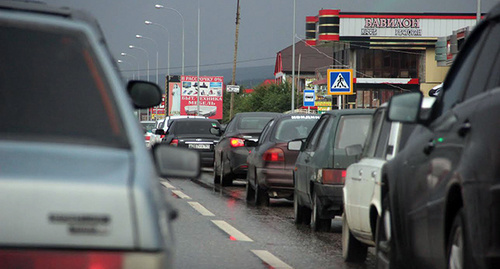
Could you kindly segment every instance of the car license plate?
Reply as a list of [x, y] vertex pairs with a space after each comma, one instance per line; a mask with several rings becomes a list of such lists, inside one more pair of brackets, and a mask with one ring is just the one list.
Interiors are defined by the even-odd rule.
[[197, 149], [210, 149], [210, 144], [189, 144], [188, 148]]

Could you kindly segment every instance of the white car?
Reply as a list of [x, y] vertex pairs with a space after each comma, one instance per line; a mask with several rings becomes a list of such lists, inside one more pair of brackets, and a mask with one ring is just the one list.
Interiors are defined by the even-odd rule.
[[[391, 159], [402, 149], [415, 125], [403, 124], [396, 122], [390, 122], [386, 120], [387, 104], [383, 104], [374, 114], [368, 135], [359, 162], [351, 164], [347, 169], [343, 191], [344, 195], [344, 212], [342, 216], [342, 252], [344, 260], [350, 262], [362, 262], [366, 259], [368, 246], [375, 246], [375, 234], [377, 219], [381, 213], [380, 187], [382, 166]], [[422, 113], [425, 113], [431, 107], [434, 102], [435, 98], [429, 97], [424, 99], [422, 106]]]

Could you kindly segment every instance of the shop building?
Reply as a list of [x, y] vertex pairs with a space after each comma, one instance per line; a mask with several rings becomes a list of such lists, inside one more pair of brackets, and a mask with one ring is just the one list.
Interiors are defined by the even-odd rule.
[[[436, 42], [441, 38], [461, 29], [472, 29], [476, 24], [476, 14], [398, 13], [356, 13], [330, 9], [324, 9], [319, 11], [318, 15], [306, 17], [306, 44], [315, 48], [331, 48], [332, 55], [331, 68], [337, 69], [342, 68], [354, 70], [354, 90], [356, 96], [344, 97], [343, 104], [347, 104], [351, 107], [359, 107], [374, 108], [387, 101], [395, 94], [411, 91], [420, 91], [427, 94], [430, 89], [443, 81], [449, 68], [448, 65], [438, 64], [436, 60]], [[316, 74], [315, 84], [326, 85], [326, 69], [317, 69], [322, 73]]]

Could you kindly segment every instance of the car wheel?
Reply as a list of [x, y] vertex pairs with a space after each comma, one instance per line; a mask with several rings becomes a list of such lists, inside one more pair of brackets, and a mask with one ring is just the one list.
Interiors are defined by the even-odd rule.
[[258, 206], [269, 206], [269, 197], [267, 192], [258, 185], [258, 183], [256, 183], [255, 190], [255, 204]]
[[377, 217], [376, 238], [376, 247], [375, 251], [376, 259], [376, 268], [392, 269], [393, 268], [400, 268], [396, 263], [395, 256], [396, 258], [396, 249], [392, 240], [391, 217], [389, 200], [387, 196], [383, 201], [382, 205], [382, 209], [381, 216]]
[[293, 197], [294, 203], [294, 220], [296, 224], [304, 224], [309, 225], [311, 221], [311, 213], [310, 209], [300, 204], [296, 191], [294, 191], [294, 199]]
[[314, 231], [328, 232], [330, 230], [331, 224], [331, 219], [323, 219], [320, 217], [320, 213], [321, 209], [319, 206], [319, 199], [316, 194], [317, 193], [313, 193], [313, 199], [312, 203], [313, 203], [312, 207], [311, 218], [311, 226]]
[[214, 184], [219, 184], [220, 182], [220, 176], [217, 172], [217, 167], [215, 159], [214, 161], [214, 172], [213, 176], [214, 174], [213, 180]]
[[224, 160], [222, 155], [221, 158], [221, 165], [220, 182], [221, 186], [228, 186], [232, 184], [232, 177], [231, 179], [230, 175], [225, 175], [224, 168]]
[[255, 203], [255, 191], [248, 180], [247, 179], [246, 190], [246, 201], [249, 203]]
[[365, 262], [367, 255], [367, 250], [368, 250], [367, 246], [362, 243], [355, 238], [350, 231], [345, 211], [342, 215], [342, 254], [344, 261], [349, 262]]
[[447, 252], [448, 256], [448, 268], [452, 269], [465, 268], [474, 268], [469, 264], [472, 258], [468, 249], [469, 244], [468, 243], [466, 234], [463, 209], [460, 209], [457, 213], [455, 217], [451, 228]]

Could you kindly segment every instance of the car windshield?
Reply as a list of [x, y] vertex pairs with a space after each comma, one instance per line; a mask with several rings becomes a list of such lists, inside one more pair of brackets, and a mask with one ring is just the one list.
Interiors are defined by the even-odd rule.
[[57, 28], [38, 29], [32, 30], [37, 26], [11, 25], [0, 22], [0, 31], [2, 35], [0, 46], [0, 133], [1, 138], [48, 140], [61, 142], [97, 144], [122, 147], [127, 145], [124, 130], [106, 81], [98, 62], [89, 48], [87, 42], [80, 34]]
[[173, 122], [172, 125], [169, 130], [176, 135], [191, 135], [189, 134], [198, 135], [196, 134], [205, 135], [209, 135], [211, 134], [210, 129], [213, 127], [219, 126], [214, 122], [208, 121], [185, 121], [179, 120]]
[[144, 129], [148, 132], [152, 132], [152, 130], [156, 127], [156, 123], [154, 122], [141, 122], [142, 125]]
[[280, 141], [288, 141], [299, 138], [306, 138], [318, 119], [319, 119], [319, 116], [315, 116], [310, 119], [297, 118], [292, 118], [283, 120], [276, 126], [276, 130], [274, 134], [274, 139]]
[[263, 116], [261, 117], [242, 117], [239, 122], [238, 124], [238, 128], [236, 129], [245, 130], [258, 130], [262, 131], [265, 126], [272, 118], [273, 117], [269, 117]]

